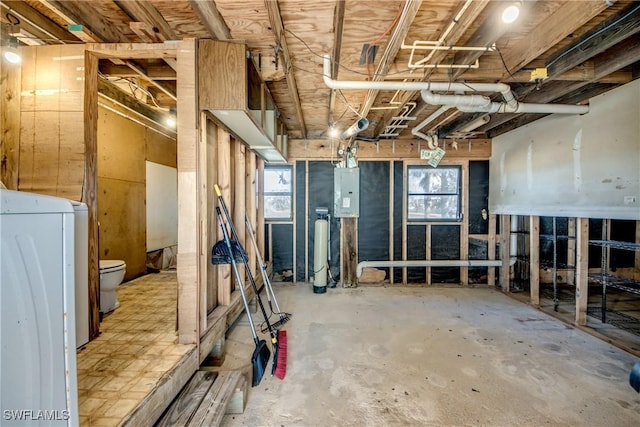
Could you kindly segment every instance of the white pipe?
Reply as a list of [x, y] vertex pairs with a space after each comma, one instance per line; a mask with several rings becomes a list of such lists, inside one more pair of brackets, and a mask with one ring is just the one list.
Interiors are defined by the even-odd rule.
[[[422, 99], [427, 103], [433, 105], [448, 105], [454, 107], [463, 112], [471, 113], [475, 112], [498, 113], [547, 113], [570, 114], [583, 114], [588, 113], [590, 107], [582, 105], [552, 104], [518, 103], [513, 97], [509, 89], [508, 93], [512, 102], [501, 103], [495, 102], [491, 102], [488, 97], [479, 95], [445, 95], [435, 94], [428, 90], [423, 90], [421, 93]], [[502, 92], [504, 98], [507, 91]]]
[[483, 107], [474, 107], [462, 106], [458, 107], [459, 111], [472, 113], [473, 112], [500, 113], [518, 113], [567, 114], [585, 114], [589, 112], [589, 105], [583, 105], [551, 104], [522, 103], [518, 103], [516, 107], [512, 107], [507, 104], [495, 102], [493, 102], [488, 105]]
[[437, 141], [431, 136], [425, 134], [419, 131], [432, 122], [452, 107], [448, 105], [444, 105], [437, 110], [416, 126], [411, 131], [412, 135], [416, 136], [423, 139], [427, 141], [429, 149], [434, 150], [437, 146]]
[[[356, 271], [357, 277], [361, 277], [364, 268], [369, 267], [454, 267], [502, 267], [502, 260], [386, 260], [384, 261], [362, 261], [358, 263]], [[511, 266], [515, 265], [516, 257], [511, 257], [508, 264]]]
[[505, 101], [510, 102], [508, 97], [512, 98], [510, 86], [502, 83], [466, 83], [444, 82], [407, 82], [385, 81], [342, 81], [331, 79], [331, 60], [329, 56], [325, 54], [323, 68], [323, 80], [327, 87], [334, 89], [377, 90], [423, 91], [421, 90], [434, 91], [465, 92], [499, 92], [503, 94]]

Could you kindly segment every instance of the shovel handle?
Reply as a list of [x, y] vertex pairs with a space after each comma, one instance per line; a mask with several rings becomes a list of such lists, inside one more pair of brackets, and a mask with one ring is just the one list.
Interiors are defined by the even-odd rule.
[[215, 184], [214, 186], [214, 190], [215, 190], [217, 196], [220, 197], [221, 197], [222, 194], [219, 186], [217, 185], [219, 184]]

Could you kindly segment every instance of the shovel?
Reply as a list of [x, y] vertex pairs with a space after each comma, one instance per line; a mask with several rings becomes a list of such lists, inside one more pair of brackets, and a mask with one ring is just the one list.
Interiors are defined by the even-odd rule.
[[219, 222], [221, 226], [224, 239], [228, 253], [229, 260], [232, 266], [234, 273], [241, 295], [244, 307], [246, 312], [254, 342], [256, 347], [252, 355], [251, 360], [253, 370], [252, 383], [252, 387], [256, 387], [260, 382], [265, 372], [270, 356], [270, 351], [265, 340], [259, 340], [251, 315], [247, 299], [244, 290], [243, 281], [241, 280], [236, 261], [237, 254], [233, 252], [233, 248], [227, 228], [223, 220], [220, 208], [216, 206], [216, 211]]

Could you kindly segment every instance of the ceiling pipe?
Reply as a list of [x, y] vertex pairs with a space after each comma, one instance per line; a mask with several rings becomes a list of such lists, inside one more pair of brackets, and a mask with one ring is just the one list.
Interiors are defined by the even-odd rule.
[[437, 135], [435, 136], [428, 135], [419, 131], [434, 121], [453, 106], [447, 105], [443, 105], [437, 110], [420, 123], [413, 128], [411, 132], [414, 136], [418, 137], [427, 141], [429, 149], [434, 150], [437, 146]]
[[[513, 96], [510, 86], [503, 83], [466, 83], [444, 82], [402, 82], [380, 81], [340, 81], [331, 79], [331, 61], [329, 55], [324, 55], [323, 70], [323, 81], [330, 89], [381, 90], [387, 90], [420, 91], [423, 99], [427, 104], [454, 107], [463, 112], [508, 113], [579, 114], [585, 114], [589, 112], [589, 105], [520, 103]], [[504, 102], [491, 102], [490, 97], [479, 95], [445, 95], [435, 94], [431, 91], [456, 92], [497, 92], [502, 95]], [[426, 124], [421, 127], [418, 124], [418, 132], [412, 134], [429, 141], [429, 136], [419, 132]]]

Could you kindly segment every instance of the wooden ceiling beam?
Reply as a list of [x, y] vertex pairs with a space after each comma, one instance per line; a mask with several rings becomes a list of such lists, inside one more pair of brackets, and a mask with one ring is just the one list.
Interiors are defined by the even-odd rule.
[[[550, 16], [546, 19], [529, 35], [518, 44], [509, 47], [508, 51], [503, 54], [507, 70], [504, 71], [502, 78], [507, 79], [510, 73], [514, 73], [534, 60], [581, 27], [584, 23], [589, 21], [609, 7], [605, 1], [570, 1], [565, 3]], [[563, 71], [567, 71], [574, 67], [569, 67]]]
[[230, 31], [224, 19], [218, 10], [213, 0], [212, 1], [190, 0], [189, 3], [196, 14], [198, 16], [213, 38], [219, 40], [228, 40], [232, 39]]
[[[333, 24], [334, 34], [334, 41], [332, 55], [333, 63], [332, 61], [331, 76], [332, 80], [337, 78], [340, 60], [344, 22], [345, 10], [345, 0], [336, 0], [336, 4], [334, 14], [334, 20]], [[331, 90], [330, 95], [327, 123], [331, 125], [334, 121], [334, 115], [336, 96], [336, 90]]]
[[[407, 0], [401, 15], [390, 36], [384, 52], [381, 56], [372, 81], [382, 81], [385, 79], [389, 69], [396, 57], [404, 40], [407, 35], [412, 23], [416, 16], [422, 4], [422, 0]], [[361, 117], [366, 117], [374, 103], [380, 90], [369, 90], [366, 95], [360, 111]]]
[[22, 1], [17, 1], [3, 0], [1, 4], [3, 14], [10, 13], [18, 17], [21, 21], [21, 25], [28, 23], [35, 29], [38, 34], [33, 34], [39, 37], [44, 41], [49, 43], [53, 40], [57, 40], [63, 43], [76, 43], [81, 40], [69, 32]]
[[[128, 42], [123, 35], [122, 35], [100, 15], [91, 10], [86, 11], [89, 13], [83, 13], [83, 8], [92, 8], [87, 2], [69, 2], [53, 0], [39, 0], [42, 5], [69, 25], [68, 31], [87, 43], [102, 42]], [[74, 29], [73, 25], [80, 25], [81, 29], [78, 30]]]
[[[627, 67], [640, 61], [640, 34], [636, 34], [619, 44], [613, 49], [611, 49], [593, 58], [594, 68], [594, 73], [592, 79], [588, 81], [582, 81], [567, 85], [566, 83], [554, 82], [547, 83], [542, 86], [540, 90], [531, 92], [524, 100], [527, 102], [544, 103], [553, 102], [559, 102], [558, 99], [570, 93], [578, 91], [583, 87], [593, 83], [599, 83], [603, 84], [612, 83], [627, 83], [625, 82], [606, 81], [605, 77], [617, 72], [621, 69]], [[487, 131], [508, 122], [522, 114], [493, 114], [489, 123], [478, 129], [479, 130]]]
[[156, 34], [156, 38], [160, 39], [151, 41], [177, 40], [177, 36], [171, 27], [158, 10], [148, 1], [134, 1], [128, 0], [126, 1], [118, 0], [113, 1], [134, 21], [148, 24], [151, 28], [151, 34]]
[[[100, 70], [101, 74], [109, 76], [126, 77], [135, 77], [139, 76], [138, 72], [133, 71], [130, 67], [122, 65], [117, 65], [107, 62], [102, 62], [100, 65]], [[145, 72], [148, 77], [157, 80], [176, 80], [176, 72], [170, 68], [165, 66], [149, 66], [145, 68]]]
[[265, 6], [268, 12], [270, 24], [274, 32], [276, 43], [280, 46], [279, 53], [282, 54], [284, 67], [290, 68], [286, 76], [288, 91], [295, 109], [297, 119], [300, 126], [301, 137], [306, 139], [307, 131], [300, 100], [293, 68], [291, 67], [292, 61], [290, 53], [284, 32], [284, 27], [280, 11], [278, 0], [265, 0]]
[[131, 95], [121, 90], [115, 85], [103, 79], [98, 79], [98, 93], [103, 96], [110, 99], [116, 103], [156, 123], [158, 123], [164, 126], [165, 119], [168, 117], [168, 113], [162, 112], [143, 103]]
[[635, 2], [630, 5], [591, 30], [573, 43], [562, 52], [556, 55], [547, 62], [547, 71], [550, 77], [564, 72], [600, 53], [601, 53], [628, 38], [640, 32], [640, 3]]
[[144, 42], [149, 43], [154, 43], [161, 42], [165, 40], [158, 32], [155, 32], [153, 27], [149, 24], [145, 22], [130, 22], [129, 26], [132, 31]]
[[132, 61], [127, 61], [126, 65], [139, 75], [138, 76], [151, 85], [158, 89], [165, 94], [175, 101], [177, 101], [177, 96], [175, 92], [164, 85], [154, 80], [153, 78], [149, 77], [145, 69], [144, 69], [137, 64]]
[[[455, 45], [487, 6], [490, 2], [483, 0], [472, 2], [467, 8], [458, 23], [453, 29], [447, 38], [446, 42], [451, 45]], [[400, 113], [405, 103], [415, 98], [418, 92], [414, 91], [401, 93], [400, 98], [401, 106], [397, 109], [391, 110], [383, 116], [383, 118], [376, 127], [374, 134], [376, 136], [383, 132], [389, 122]], [[443, 59], [444, 52], [440, 51], [435, 53], [432, 60], [439, 61]], [[456, 9], [450, 20], [452, 22], [458, 14], [461, 9]], [[420, 77], [420, 80], [425, 81], [430, 77], [430, 72]], [[417, 109], [411, 114], [418, 114]], [[417, 76], [415, 74], [412, 77], [414, 80]], [[426, 106], [420, 108], [425, 108]]]

